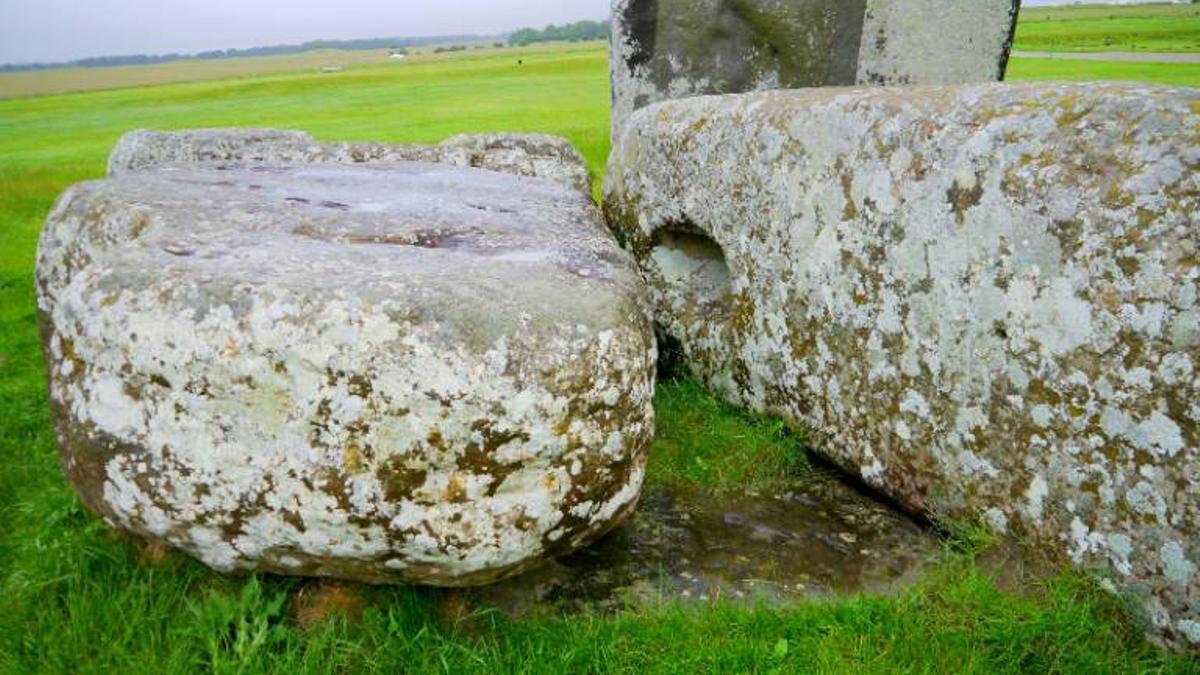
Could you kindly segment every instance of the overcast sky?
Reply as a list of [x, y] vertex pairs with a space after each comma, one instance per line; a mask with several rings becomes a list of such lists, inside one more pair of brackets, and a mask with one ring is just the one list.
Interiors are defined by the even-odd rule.
[[[93, 56], [133, 54], [190, 53], [212, 49], [248, 47], [301, 42], [310, 40], [505, 32], [516, 28], [607, 17], [609, 0], [0, 0], [0, 63], [64, 61]], [[1061, 4], [1064, 0], [1026, 0], [1026, 5]]]
[[506, 32], [519, 27], [606, 17], [610, 0], [0, 0], [0, 63], [67, 60], [92, 56], [144, 53], [195, 52], [210, 49], [303, 42], [309, 40]]

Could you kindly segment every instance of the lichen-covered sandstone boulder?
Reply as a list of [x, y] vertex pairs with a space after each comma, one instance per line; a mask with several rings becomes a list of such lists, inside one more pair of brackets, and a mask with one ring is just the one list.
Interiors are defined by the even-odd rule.
[[616, 139], [632, 111], [659, 101], [703, 94], [740, 93], [765, 89], [864, 84], [952, 84], [1001, 80], [1007, 63], [1019, 0], [794, 0], [613, 0], [611, 73], [613, 93], [613, 135]]
[[435, 146], [336, 142], [319, 142], [305, 132], [270, 129], [216, 128], [165, 132], [148, 130], [132, 131], [122, 136], [109, 158], [109, 176], [171, 163], [213, 161], [238, 161], [353, 164], [404, 161], [421, 161], [480, 168], [523, 176], [543, 178], [592, 195], [587, 165], [576, 149], [565, 139], [551, 135], [510, 133], [490, 134], [466, 134], [452, 137]]
[[605, 198], [609, 222], [643, 266], [662, 333], [678, 343], [687, 364], [731, 401], [818, 430], [819, 451], [916, 510], [948, 518], [982, 518], [996, 530], [1025, 536], [1081, 566], [1108, 569], [1165, 640], [1200, 647], [1200, 164], [1200, 91], [1125, 84], [1091, 83], [808, 90], [698, 98], [664, 103], [638, 112], [611, 157]]
[[74, 186], [58, 201], [40, 239], [37, 282], [50, 394], [66, 474], [87, 506], [112, 524], [182, 549], [215, 568], [454, 586], [488, 583], [584, 545], [621, 520], [636, 505], [653, 428], [654, 345], [644, 287], [627, 254], [613, 242], [589, 196], [545, 181], [422, 163], [357, 166], [211, 163], [159, 167]]

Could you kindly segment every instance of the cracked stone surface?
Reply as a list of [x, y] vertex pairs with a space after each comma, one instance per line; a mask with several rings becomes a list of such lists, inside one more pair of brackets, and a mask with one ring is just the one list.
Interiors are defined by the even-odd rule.
[[695, 95], [737, 93], [769, 89], [843, 85], [953, 84], [1001, 80], [1006, 68], [1019, 0], [974, 0], [958, 2], [930, 0], [612, 0], [611, 74], [613, 94], [613, 138], [618, 138], [631, 112], [652, 103]]
[[42, 232], [37, 263], [38, 306], [63, 469], [86, 505], [109, 523], [181, 549], [220, 571], [256, 570], [367, 581], [459, 586], [489, 583], [585, 545], [621, 521], [637, 504], [653, 428], [654, 344], [644, 287], [630, 259], [607, 233], [589, 196], [553, 183], [474, 169], [411, 162], [362, 166], [204, 163], [161, 166], [73, 186], [59, 200]]
[[1200, 91], [1119, 83], [1086, 83], [807, 90], [693, 98], [663, 103], [638, 112], [610, 158], [605, 206], [610, 225], [642, 265], [663, 337], [677, 344], [690, 368], [730, 401], [817, 430], [818, 451], [915, 510], [946, 518], [983, 520], [996, 531], [1028, 539], [1078, 566], [1102, 571], [1139, 609], [1158, 640], [1200, 648], [1200, 372], [1200, 305], [1196, 301], [1200, 274]]
[[507, 133], [489, 134], [466, 134], [452, 137], [434, 146], [369, 143], [319, 142], [305, 132], [268, 129], [216, 128], [164, 132], [147, 130], [132, 131], [122, 136], [109, 158], [109, 176], [171, 163], [213, 161], [238, 161], [353, 164], [404, 161], [419, 161], [479, 168], [522, 176], [542, 178], [592, 195], [592, 190], [586, 162], [567, 140], [552, 135]]

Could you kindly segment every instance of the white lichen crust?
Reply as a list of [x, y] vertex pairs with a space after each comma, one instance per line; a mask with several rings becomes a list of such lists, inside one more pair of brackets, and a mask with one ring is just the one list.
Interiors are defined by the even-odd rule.
[[342, 142], [319, 142], [305, 132], [269, 129], [235, 128], [215, 128], [172, 131], [137, 130], [126, 133], [118, 142], [110, 156], [108, 168], [110, 176], [172, 163], [214, 161], [239, 161], [352, 164], [404, 161], [420, 161], [479, 168], [522, 176], [542, 178], [592, 195], [591, 183], [586, 162], [571, 143], [560, 137], [542, 134], [508, 133], [457, 135], [433, 146]]
[[731, 401], [818, 430], [819, 451], [916, 510], [947, 518], [980, 518], [995, 529], [1035, 540], [1079, 566], [1107, 568], [1141, 607], [1160, 639], [1196, 647], [1200, 609], [1200, 303], [1200, 91], [1128, 84], [1090, 83], [810, 90], [698, 98], [664, 103], [638, 112], [610, 159], [605, 206], [610, 225], [641, 261], [663, 333], [678, 341], [689, 365]]
[[406, 163], [365, 166], [254, 164], [169, 165], [75, 186], [62, 196], [48, 219], [39, 247], [37, 281], [50, 393], [65, 471], [85, 503], [112, 524], [180, 548], [218, 570], [257, 570], [358, 580], [459, 586], [491, 582], [584, 545], [613, 526], [636, 506], [653, 429], [654, 345], [644, 288], [628, 255], [612, 241], [588, 195], [552, 183], [468, 168]]

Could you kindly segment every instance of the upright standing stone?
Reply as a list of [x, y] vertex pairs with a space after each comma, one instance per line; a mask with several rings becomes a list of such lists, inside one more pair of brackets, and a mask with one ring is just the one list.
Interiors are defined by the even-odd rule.
[[863, 84], [953, 84], [1001, 79], [1005, 71], [1019, 0], [635, 0], [614, 0], [612, 10], [612, 42], [613, 136], [615, 140], [632, 111], [658, 101], [694, 95], [749, 92], [753, 90]]
[[661, 331], [679, 343], [688, 366], [731, 401], [816, 430], [817, 450], [914, 509], [948, 518], [981, 519], [1000, 532], [1014, 532], [1081, 566], [1106, 568], [1141, 608], [1160, 638], [1200, 647], [1200, 91], [1131, 84], [1089, 83], [803, 90], [708, 97], [666, 102], [636, 113], [610, 160], [605, 196], [609, 223], [637, 258], [649, 283]]

